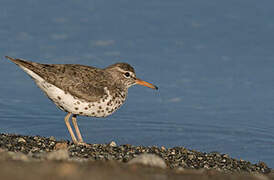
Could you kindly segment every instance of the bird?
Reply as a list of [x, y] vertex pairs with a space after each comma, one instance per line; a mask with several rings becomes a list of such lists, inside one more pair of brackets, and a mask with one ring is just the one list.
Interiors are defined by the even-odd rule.
[[[77, 116], [99, 117], [106, 117], [112, 114], [123, 105], [127, 97], [129, 87], [130, 87], [136, 84], [145, 86], [156, 90], [159, 88], [152, 84], [137, 78], [134, 68], [130, 64], [121, 62], [110, 65], [105, 68], [99, 68], [90, 66], [75, 64], [44, 64], [16, 58], [16, 59], [5, 55], [5, 57], [20, 67], [24, 71], [34, 80], [36, 84], [57, 107], [67, 113], [64, 120], [72, 140], [75, 145], [89, 145], [84, 142], [79, 128], [77, 122]], [[70, 116], [76, 135], [76, 137], [70, 123]]]

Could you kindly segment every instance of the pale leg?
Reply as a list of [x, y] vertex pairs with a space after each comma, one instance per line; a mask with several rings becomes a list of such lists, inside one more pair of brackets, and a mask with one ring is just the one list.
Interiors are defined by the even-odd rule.
[[72, 114], [73, 113], [68, 113], [65, 117], [64, 119], [67, 127], [71, 136], [72, 140], [75, 144], [78, 144], [78, 142], [75, 136], [73, 131], [69, 122], [69, 119]]
[[82, 143], [83, 141], [83, 139], [80, 132], [77, 122], [76, 115], [73, 115], [72, 118], [72, 122], [74, 126], [78, 139], [78, 142]]

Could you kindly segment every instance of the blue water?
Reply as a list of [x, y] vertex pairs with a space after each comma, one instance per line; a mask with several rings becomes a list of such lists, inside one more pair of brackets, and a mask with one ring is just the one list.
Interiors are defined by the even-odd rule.
[[[127, 62], [133, 65], [139, 77], [159, 86], [159, 91], [154, 91], [148, 88], [136, 86], [130, 89], [127, 102], [117, 113], [102, 119], [79, 117], [79, 125], [86, 143], [106, 143], [114, 140], [117, 144], [154, 145], [171, 147], [180, 146], [206, 152], [216, 151], [253, 162], [264, 161], [274, 169], [274, 50], [274, 20], [274, 1], [240, 0], [215, 0], [207, 1], [201, 0], [147, 1], [143, 0], [135, 1], [119, 0], [113, 1], [77, 0], [57, 1], [27, 0], [23, 1], [3, 0], [0, 4], [0, 57], [7, 55], [45, 63], [76, 63], [100, 67], [104, 67], [119, 61]], [[55, 136], [60, 139], [70, 139], [63, 119], [66, 114], [59, 110], [50, 102], [25, 73], [9, 61], [1, 57], [0, 68], [0, 132], [30, 135]]]

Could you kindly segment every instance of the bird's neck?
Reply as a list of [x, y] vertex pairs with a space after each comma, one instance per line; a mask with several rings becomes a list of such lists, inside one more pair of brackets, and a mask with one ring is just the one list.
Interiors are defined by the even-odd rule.
[[125, 99], [126, 99], [128, 92], [128, 88], [126, 88], [119, 86], [121, 87], [117, 86], [116, 86], [115, 90], [116, 89], [115, 91], [120, 98]]

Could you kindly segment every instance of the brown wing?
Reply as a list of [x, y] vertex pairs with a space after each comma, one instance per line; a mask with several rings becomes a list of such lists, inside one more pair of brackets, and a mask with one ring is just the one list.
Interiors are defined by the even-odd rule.
[[48, 82], [64, 90], [72, 95], [85, 100], [92, 102], [98, 101], [100, 97], [104, 96], [106, 93], [104, 89], [106, 86], [106, 78], [104, 72], [100, 69], [92, 67], [80, 65], [68, 64], [42, 64], [24, 60], [20, 59], [15, 59], [8, 57], [6, 57], [19, 66], [23, 66], [23, 67], [27, 68], [37, 74]]

